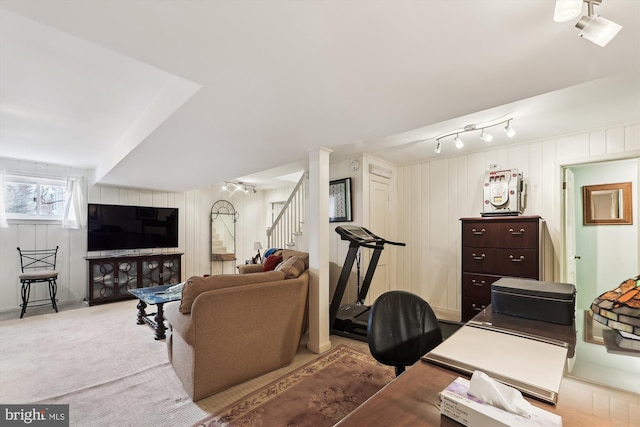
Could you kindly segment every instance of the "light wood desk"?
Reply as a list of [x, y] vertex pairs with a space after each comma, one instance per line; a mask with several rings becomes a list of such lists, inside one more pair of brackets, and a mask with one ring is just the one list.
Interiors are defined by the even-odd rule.
[[[445, 388], [456, 378], [463, 375], [425, 362], [419, 361], [400, 376], [395, 379], [336, 425], [340, 427], [361, 426], [459, 426], [462, 425], [441, 415], [439, 409], [439, 392]], [[593, 384], [565, 376], [562, 380], [558, 401], [555, 407], [542, 402], [527, 398], [533, 405], [562, 416], [564, 426], [640, 426], [640, 395]], [[536, 323], [544, 322], [527, 323], [518, 318], [518, 327], [529, 333], [536, 331]], [[486, 310], [478, 316], [491, 316], [490, 312]], [[491, 321], [485, 317], [477, 317], [473, 320]], [[571, 337], [571, 333], [565, 330], [561, 332]]]

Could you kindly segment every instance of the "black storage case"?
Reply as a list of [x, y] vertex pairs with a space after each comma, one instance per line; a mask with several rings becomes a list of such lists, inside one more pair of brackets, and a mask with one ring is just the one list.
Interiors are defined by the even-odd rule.
[[573, 284], [540, 281], [527, 279], [511, 278], [502, 278], [491, 284], [491, 306], [492, 312], [565, 325], [573, 325], [575, 316], [575, 300], [576, 292]]

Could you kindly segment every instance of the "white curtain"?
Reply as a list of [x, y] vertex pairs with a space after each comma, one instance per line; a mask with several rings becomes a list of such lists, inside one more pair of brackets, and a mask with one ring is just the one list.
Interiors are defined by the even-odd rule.
[[8, 224], [6, 216], [5, 207], [4, 180], [5, 172], [3, 168], [0, 171], [0, 228], [8, 228]]
[[62, 223], [62, 228], [73, 229], [78, 229], [86, 225], [86, 221], [84, 197], [84, 181], [83, 177], [67, 177], [67, 187], [66, 185], [67, 198], [64, 215]]

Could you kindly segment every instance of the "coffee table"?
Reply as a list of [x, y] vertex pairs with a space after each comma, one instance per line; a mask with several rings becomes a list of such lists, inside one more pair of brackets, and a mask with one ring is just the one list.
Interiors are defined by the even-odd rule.
[[[176, 284], [167, 284], [158, 286], [142, 288], [130, 289], [129, 292], [140, 300], [137, 306], [138, 310], [137, 319], [137, 324], [147, 324], [155, 330], [155, 340], [161, 340], [166, 338], [165, 332], [167, 328], [164, 323], [163, 305], [168, 302], [181, 300], [181, 292], [167, 292], [165, 291]], [[146, 314], [146, 309], [147, 305], [156, 305], [157, 309], [155, 313]]]

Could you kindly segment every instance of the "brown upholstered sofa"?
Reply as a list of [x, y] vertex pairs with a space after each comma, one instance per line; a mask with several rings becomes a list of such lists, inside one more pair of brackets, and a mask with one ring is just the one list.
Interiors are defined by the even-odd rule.
[[286, 250], [281, 252], [283, 260], [276, 271], [245, 273], [220, 275], [204, 277], [193, 276], [184, 283], [181, 300], [166, 305], [164, 313], [172, 331], [167, 340], [169, 358], [186, 391], [196, 401], [222, 390], [290, 364], [297, 352], [306, 323], [308, 286], [308, 253]]

